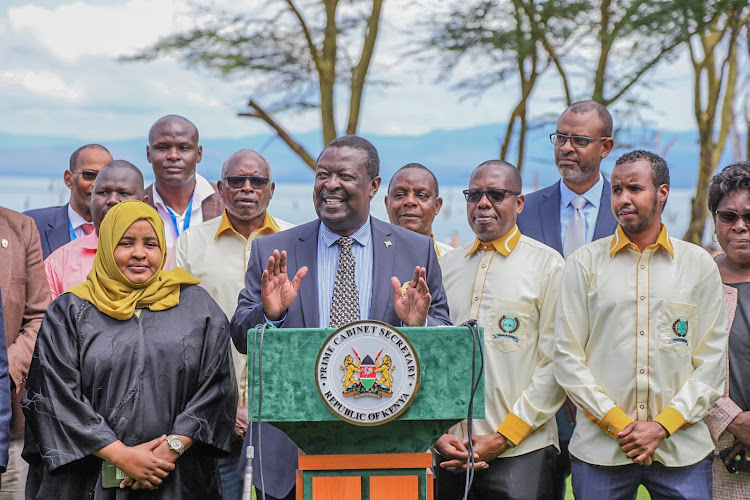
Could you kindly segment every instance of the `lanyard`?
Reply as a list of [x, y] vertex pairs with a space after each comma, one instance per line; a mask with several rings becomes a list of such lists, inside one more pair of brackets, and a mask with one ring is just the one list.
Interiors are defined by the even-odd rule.
[[[183, 231], [190, 227], [190, 223], [192, 211], [192, 204], [193, 198], [191, 197], [190, 201], [187, 207], [183, 225]], [[170, 216], [177, 238], [181, 232], [178, 226], [176, 216], [175, 214], [168, 206], [164, 205]]]
[[68, 220], [69, 224], [69, 229], [70, 241], [76, 240], [77, 236], [72, 225], [72, 223], [69, 218]]

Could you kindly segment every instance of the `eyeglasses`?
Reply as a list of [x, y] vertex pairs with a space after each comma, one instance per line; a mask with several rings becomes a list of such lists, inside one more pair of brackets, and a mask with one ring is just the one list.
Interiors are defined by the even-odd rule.
[[726, 225], [734, 225], [739, 218], [742, 218], [744, 224], [750, 228], [750, 212], [746, 212], [741, 214], [735, 211], [729, 210], [717, 210], [716, 214], [719, 222]]
[[467, 202], [472, 203], [478, 203], [485, 194], [491, 203], [502, 203], [507, 195], [519, 195], [522, 193], [499, 188], [486, 190], [472, 189], [464, 190], [463, 193]]
[[73, 175], [74, 174], [79, 174], [85, 181], [90, 182], [95, 181], [96, 177], [97, 179], [98, 171], [84, 170], [82, 171], [71, 171]]
[[584, 136], [569, 136], [552, 132], [549, 137], [552, 144], [563, 147], [568, 139], [569, 139], [573, 147], [577, 149], [585, 148], [593, 141], [606, 140], [612, 138], [607, 136], [596, 138], [592, 138]]
[[228, 176], [223, 179], [231, 189], [242, 189], [248, 180], [253, 189], [261, 190], [267, 187], [271, 180], [270, 178], [259, 176]]

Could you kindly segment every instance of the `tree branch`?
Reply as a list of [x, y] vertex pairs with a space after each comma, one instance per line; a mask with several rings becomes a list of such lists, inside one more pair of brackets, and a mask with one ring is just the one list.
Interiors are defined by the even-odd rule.
[[285, 0], [291, 11], [297, 19], [300, 25], [310, 53], [313, 60], [317, 68], [319, 65], [319, 57], [317, 48], [315, 45], [308, 27], [307, 24], [302, 15], [292, 0]]
[[239, 113], [237, 116], [255, 118], [263, 121], [276, 131], [278, 137], [282, 139], [287, 145], [291, 149], [314, 171], [316, 167], [315, 159], [310, 154], [301, 144], [291, 137], [289, 133], [261, 106], [252, 99], [250, 99], [247, 105], [255, 111]]
[[372, 11], [367, 23], [365, 37], [363, 45], [362, 52], [359, 62], [352, 70], [350, 101], [348, 122], [346, 134], [351, 135], [356, 133], [359, 119], [364, 87], [367, 73], [372, 57], [377, 37], [383, 0], [373, 0], [372, 5]]

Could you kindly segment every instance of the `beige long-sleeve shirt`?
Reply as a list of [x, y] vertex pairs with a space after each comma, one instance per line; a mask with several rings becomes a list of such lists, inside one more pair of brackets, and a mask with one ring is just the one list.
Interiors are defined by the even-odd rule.
[[[234, 230], [225, 212], [221, 216], [191, 227], [180, 235], [175, 244], [174, 258], [176, 265], [202, 280], [200, 284], [218, 304], [230, 320], [236, 308], [239, 292], [245, 287], [244, 280], [252, 243], [254, 239], [294, 227], [293, 224], [277, 219], [266, 213], [264, 224], [247, 238]], [[239, 392], [239, 404], [245, 407], [247, 400], [247, 357], [239, 353], [232, 344], [232, 355]]]
[[[552, 360], [554, 333], [555, 302], [563, 269], [564, 261], [557, 251], [523, 235], [514, 227], [509, 233], [489, 243], [476, 242], [464, 245], [443, 256], [440, 263], [452, 321], [457, 324], [475, 318], [484, 329], [485, 397], [486, 418], [473, 420], [474, 434], [485, 435], [500, 432], [518, 446], [508, 450], [501, 457], [517, 456], [552, 445], [558, 447], [557, 428], [554, 415], [566, 397], [554, 378]], [[448, 431], [466, 440], [465, 421]]]
[[641, 253], [619, 226], [614, 236], [598, 240], [577, 250], [567, 260], [557, 307], [554, 366], [556, 378], [579, 408], [576, 427], [569, 446], [570, 452], [580, 460], [597, 465], [613, 466], [632, 463], [620, 449], [617, 434], [633, 421], [658, 421], [670, 434], [655, 451], [655, 459], [669, 466], [684, 466], [696, 463], [713, 451], [713, 444], [703, 417], [723, 391], [725, 372], [724, 354], [728, 337], [721, 279], [716, 265], [708, 253], [699, 247], [670, 237], [663, 226], [657, 242]]

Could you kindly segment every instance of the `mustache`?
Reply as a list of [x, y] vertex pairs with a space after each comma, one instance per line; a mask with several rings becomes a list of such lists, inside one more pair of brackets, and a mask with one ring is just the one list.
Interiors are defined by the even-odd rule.
[[571, 152], [572, 153], [562, 153], [558, 154], [556, 159], [559, 161], [564, 159], [569, 160], [573, 160], [577, 162], [579, 161], [579, 159], [575, 153]]
[[327, 196], [336, 196], [341, 198], [345, 201], [349, 199], [349, 197], [343, 189], [329, 190], [323, 186], [318, 193], [319, 198], [323, 198]]

